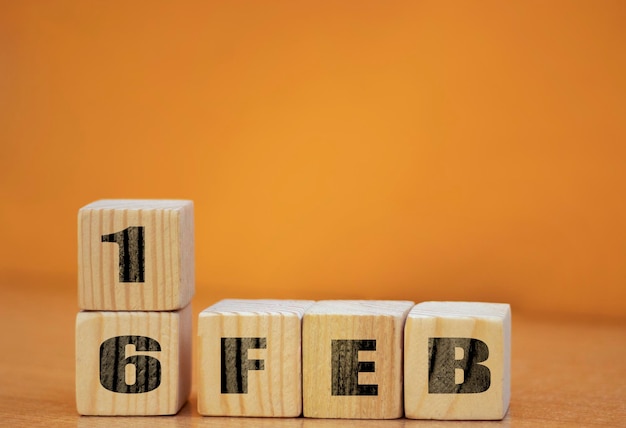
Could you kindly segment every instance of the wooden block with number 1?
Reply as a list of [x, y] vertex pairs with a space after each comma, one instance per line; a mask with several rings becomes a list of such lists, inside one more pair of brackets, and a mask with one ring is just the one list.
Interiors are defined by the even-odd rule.
[[168, 312], [138, 312], [84, 311], [79, 312], [76, 319], [76, 395], [78, 413], [85, 415], [171, 415], [177, 413], [189, 397], [191, 382], [191, 337], [192, 323], [191, 304], [181, 310]]
[[195, 285], [194, 272], [194, 225], [192, 201], [182, 200], [99, 200], [80, 209], [78, 215], [78, 292], [79, 308], [89, 310], [141, 311], [175, 310], [187, 306], [194, 294]]
[[303, 379], [304, 417], [320, 418], [388, 419], [403, 417], [402, 386], [403, 336], [404, 322], [407, 314], [415, 303], [407, 301], [364, 301], [320, 301], [306, 311], [303, 322]]
[[241, 416], [296, 417], [300, 415], [302, 407], [301, 331], [302, 317], [305, 311], [314, 302], [299, 300], [248, 300], [226, 299], [200, 312], [198, 321], [199, 349], [198, 387], [198, 412], [203, 415], [214, 416]]

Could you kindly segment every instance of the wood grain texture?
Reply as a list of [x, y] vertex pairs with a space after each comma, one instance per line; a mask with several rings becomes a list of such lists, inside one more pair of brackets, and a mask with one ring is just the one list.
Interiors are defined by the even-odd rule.
[[436, 419], [479, 420], [501, 419], [506, 415], [510, 400], [511, 314], [509, 304], [463, 302], [423, 302], [415, 306], [408, 315], [405, 327], [405, 356], [404, 360], [405, 404], [406, 417], [417, 419]]
[[[171, 312], [111, 312], [85, 311], [79, 312], [76, 318], [76, 400], [78, 413], [85, 415], [169, 415], [177, 413], [187, 400], [191, 385], [191, 354], [192, 316], [191, 306], [179, 310]], [[112, 353], [103, 352], [104, 342], [115, 337], [139, 336], [151, 339], [159, 344], [161, 350], [142, 350], [138, 346], [126, 345], [118, 349], [111, 349]], [[158, 384], [154, 389], [138, 393], [124, 393], [111, 391], [111, 385], [135, 385], [140, 388], [153, 381]], [[133, 356], [146, 356], [157, 360], [160, 367], [158, 375], [154, 370], [155, 364], [149, 365], [138, 362], [142, 357]], [[146, 383], [138, 381], [146, 368]], [[101, 371], [106, 373], [105, 380], [102, 379]], [[115, 370], [118, 365], [122, 367], [121, 372]], [[126, 376], [125, 380], [119, 380], [119, 376]], [[124, 360], [132, 362], [126, 365]]]
[[[102, 200], [90, 204], [80, 209], [78, 215], [78, 299], [80, 308], [88, 310], [121, 310], [138, 311], [175, 310], [187, 306], [194, 294], [195, 286], [193, 202], [184, 200]], [[132, 277], [135, 282], [120, 282], [120, 245], [115, 242], [103, 242], [103, 237], [123, 231], [130, 227], [143, 227], [144, 250], [140, 256], [143, 261], [143, 278]], [[136, 257], [137, 249], [132, 246], [127, 252]]]
[[[403, 330], [405, 318], [414, 303], [407, 301], [319, 301], [305, 313], [303, 324], [303, 382], [304, 416], [314, 418], [392, 419], [403, 416], [402, 388]], [[369, 365], [368, 369], [363, 368], [364, 364]]]
[[[315, 428], [346, 427], [365, 428], [381, 426], [381, 421], [296, 418], [257, 418], [203, 417], [196, 410], [196, 378], [187, 404], [173, 417], [150, 416], [136, 417], [99, 417], [81, 416], [76, 412], [75, 353], [76, 292], [75, 278], [48, 274], [25, 273], [11, 275], [0, 272], [0, 419], [3, 425], [14, 427], [58, 427], [75, 426], [87, 428], [170, 427], [230, 427]], [[623, 426], [626, 415], [626, 384], [618, 380], [626, 377], [626, 366], [620, 362], [626, 353], [626, 318], [555, 316], [528, 313], [513, 308], [514, 331], [512, 354], [512, 393], [509, 411], [502, 421], [477, 421], [460, 423], [461, 426], [495, 428], [515, 426], [523, 428], [610, 427]], [[384, 421], [384, 428], [423, 427], [448, 428], [459, 424], [446, 421], [397, 419]], [[192, 303], [194, 316], [221, 298], [223, 291], [210, 287], [201, 287]], [[195, 347], [199, 345], [199, 338], [194, 335]]]
[[[303, 312], [315, 302], [299, 300], [242, 300], [228, 299], [215, 304], [200, 313], [198, 324], [199, 347], [198, 358], [198, 412], [203, 415], [297, 417], [302, 411], [301, 327]], [[232, 348], [236, 340], [258, 339], [248, 350], [244, 345], [236, 357], [237, 350]], [[261, 360], [262, 370], [247, 369], [251, 360]]]

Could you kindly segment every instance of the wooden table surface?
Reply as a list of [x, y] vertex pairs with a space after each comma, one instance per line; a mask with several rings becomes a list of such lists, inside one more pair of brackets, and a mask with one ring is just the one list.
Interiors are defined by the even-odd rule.
[[[32, 426], [129, 427], [179, 426], [270, 427], [309, 427], [352, 426], [364, 428], [382, 426], [390, 428], [440, 426], [539, 426], [558, 427], [581, 426], [626, 426], [626, 365], [622, 359], [626, 354], [626, 319], [560, 318], [537, 317], [513, 311], [512, 399], [507, 417], [501, 422], [446, 422], [401, 420], [373, 421], [297, 419], [219, 418], [201, 416], [197, 414], [195, 385], [189, 401], [177, 416], [152, 417], [80, 417], [75, 410], [75, 388], [74, 323], [77, 310], [76, 288], [64, 280], [43, 277], [35, 279], [0, 279], [0, 426]], [[219, 299], [208, 290], [198, 290], [193, 302], [194, 321], [199, 311]]]

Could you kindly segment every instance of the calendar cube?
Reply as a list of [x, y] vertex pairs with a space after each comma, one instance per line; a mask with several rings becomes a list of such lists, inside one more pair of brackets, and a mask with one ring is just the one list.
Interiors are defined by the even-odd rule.
[[312, 305], [313, 301], [281, 300], [229, 300], [221, 301], [200, 313], [198, 327], [199, 343], [198, 410], [201, 415], [228, 416], [296, 417], [301, 414], [302, 402], [301, 377], [301, 329], [302, 317], [306, 309]]
[[405, 328], [405, 352], [404, 369], [406, 417], [416, 419], [447, 419], [470, 420], [502, 419], [506, 414], [510, 398], [511, 314], [509, 304], [461, 302], [424, 302], [415, 306], [408, 315]]
[[183, 309], [171, 312], [115, 312], [83, 311], [78, 313], [76, 321], [76, 395], [78, 412], [83, 415], [171, 415], [177, 413], [186, 401], [190, 391], [191, 381], [191, 304]]
[[402, 301], [321, 301], [309, 308], [305, 314], [303, 322], [303, 379], [304, 417], [318, 418], [391, 419], [403, 417], [402, 387], [403, 331], [406, 316], [414, 302]]
[[194, 233], [193, 202], [183, 200], [102, 200], [90, 204], [80, 209], [78, 215], [78, 292], [79, 308], [89, 310], [142, 311], [176, 310], [186, 306], [194, 295]]

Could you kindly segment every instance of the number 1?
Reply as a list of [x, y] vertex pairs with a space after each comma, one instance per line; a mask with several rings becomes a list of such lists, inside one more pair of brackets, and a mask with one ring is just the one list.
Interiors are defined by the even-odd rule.
[[101, 242], [113, 242], [118, 244], [119, 248], [119, 282], [144, 282], [145, 263], [144, 258], [145, 241], [144, 240], [144, 226], [132, 226], [118, 232], [101, 236]]

